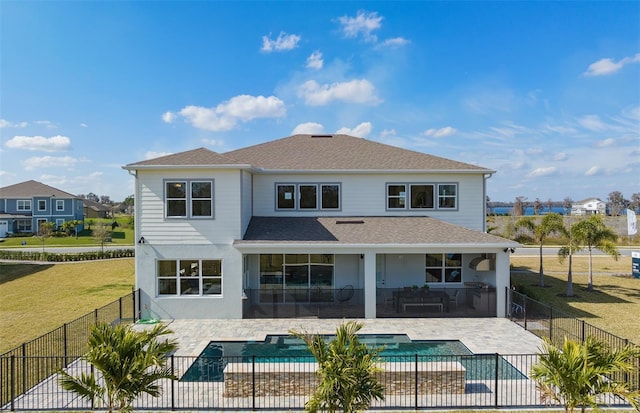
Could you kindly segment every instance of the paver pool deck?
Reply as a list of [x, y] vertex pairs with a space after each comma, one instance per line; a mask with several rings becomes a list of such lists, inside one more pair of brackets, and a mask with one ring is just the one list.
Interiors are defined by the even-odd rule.
[[[510, 320], [502, 318], [460, 318], [404, 319], [358, 319], [364, 323], [361, 334], [407, 334], [411, 340], [459, 340], [472, 352], [476, 354], [490, 353], [509, 354], [534, 354], [540, 351], [541, 339]], [[173, 337], [179, 342], [178, 356], [198, 356], [211, 341], [263, 341], [267, 335], [286, 334], [292, 329], [299, 331], [303, 330], [310, 333], [333, 334], [338, 326], [346, 320], [336, 319], [244, 319], [240, 320], [218, 319], [183, 319], [179, 320], [161, 320], [174, 332]]]

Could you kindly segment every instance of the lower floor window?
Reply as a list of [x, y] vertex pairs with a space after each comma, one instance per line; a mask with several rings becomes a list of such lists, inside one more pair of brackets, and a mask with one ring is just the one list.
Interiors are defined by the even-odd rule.
[[[332, 290], [334, 283], [334, 254], [260, 254], [260, 290], [269, 290], [273, 300], [279, 301], [286, 300], [287, 291], [297, 295], [296, 291], [304, 290], [304, 294]], [[296, 301], [300, 301], [300, 297], [296, 296]]]
[[462, 254], [450, 253], [446, 253], [444, 254], [426, 254], [425, 265], [425, 283], [460, 283], [462, 279]]
[[32, 223], [31, 219], [19, 219], [17, 220], [16, 221], [16, 228], [17, 232], [32, 232]]
[[221, 285], [222, 281], [221, 260], [185, 259], [180, 260], [159, 260], [157, 269], [158, 291], [158, 295], [221, 295], [222, 291]]

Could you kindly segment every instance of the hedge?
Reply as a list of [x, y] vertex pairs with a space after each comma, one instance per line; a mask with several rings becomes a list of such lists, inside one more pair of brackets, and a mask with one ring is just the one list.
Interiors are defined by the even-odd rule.
[[77, 261], [85, 261], [105, 259], [122, 258], [135, 257], [135, 249], [110, 249], [105, 251], [95, 251], [75, 253], [58, 253], [42, 252], [11, 250], [0, 250], [0, 259], [26, 261], [64, 262]]

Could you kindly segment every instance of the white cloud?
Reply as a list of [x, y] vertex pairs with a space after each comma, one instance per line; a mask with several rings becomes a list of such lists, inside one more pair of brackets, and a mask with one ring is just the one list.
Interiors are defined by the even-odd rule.
[[396, 38], [391, 38], [387, 39], [380, 43], [380, 46], [385, 47], [390, 47], [395, 48], [404, 46], [410, 43], [410, 41], [402, 37], [394, 37]]
[[632, 57], [626, 57], [622, 59], [615, 63], [611, 58], [604, 58], [597, 61], [589, 65], [588, 69], [582, 74], [585, 76], [594, 76], [609, 75], [617, 72], [621, 69], [626, 65], [631, 63], [640, 62], [640, 53], [639, 53]]
[[49, 138], [38, 136], [15, 136], [6, 142], [5, 146], [15, 149], [22, 149], [35, 151], [56, 152], [68, 150], [70, 146], [70, 139], [65, 136], [58, 135]]
[[586, 176], [593, 176], [599, 174], [601, 170], [601, 168], [597, 166], [593, 166], [587, 170], [584, 174]]
[[358, 137], [365, 138], [371, 133], [372, 129], [372, 124], [369, 122], [363, 122], [352, 129], [344, 127], [339, 129], [335, 134], [343, 134], [350, 135]]
[[530, 172], [527, 176], [531, 178], [539, 177], [552, 175], [557, 171], [557, 167], [540, 167], [542, 168], [537, 168]]
[[554, 161], [564, 161], [568, 159], [569, 158], [567, 153], [563, 152], [559, 152], [554, 155], [553, 158]]
[[375, 12], [371, 12], [359, 11], [355, 17], [342, 16], [338, 20], [342, 27], [345, 37], [350, 38], [354, 38], [361, 36], [365, 41], [374, 42], [378, 39], [372, 32], [380, 28], [383, 18]]
[[609, 147], [614, 145], [615, 143], [615, 139], [613, 138], [607, 138], [597, 143], [596, 146], [600, 148]]
[[162, 116], [162, 120], [166, 123], [172, 123], [177, 117], [178, 116], [174, 113], [170, 111], [166, 111]]
[[202, 141], [201, 142], [207, 146], [216, 147], [224, 147], [224, 141], [220, 139], [204, 138], [200, 140]]
[[586, 115], [579, 119], [578, 120], [579, 124], [585, 128], [589, 130], [596, 131], [602, 131], [608, 128], [606, 124], [602, 121], [598, 115]]
[[151, 151], [147, 151], [145, 154], [145, 160], [153, 159], [169, 155], [173, 154], [170, 152], [165, 152]]
[[450, 126], [448, 126], [438, 129], [431, 128], [424, 131], [422, 135], [430, 137], [439, 138], [449, 136], [450, 136], [456, 133], [457, 131], [456, 129]]
[[306, 65], [307, 68], [319, 70], [323, 67], [323, 56], [321, 52], [317, 50], [316, 50], [307, 58]]
[[305, 122], [307, 123], [302, 123], [296, 126], [292, 131], [292, 135], [301, 134], [324, 134], [324, 128], [322, 124], [313, 122]]
[[298, 96], [304, 98], [306, 104], [313, 106], [320, 106], [325, 105], [334, 100], [340, 100], [349, 102], [360, 103], [377, 104], [382, 101], [375, 94], [375, 88], [372, 83], [365, 79], [359, 79], [346, 82], [339, 82], [331, 84], [320, 85], [314, 80], [310, 80], [301, 85], [298, 89]]
[[7, 128], [11, 127], [18, 128], [22, 128], [28, 126], [28, 122], [21, 122], [15, 123], [8, 121], [4, 119], [0, 119], [0, 128]]
[[69, 156], [62, 157], [42, 156], [44, 157], [33, 157], [26, 159], [23, 163], [26, 170], [30, 170], [46, 168], [50, 167], [71, 168], [75, 166], [78, 162], [78, 160], [74, 158]]
[[86, 128], [89, 126], [85, 123], [80, 123], [80, 126], [84, 128]]
[[[208, 108], [197, 106], [186, 106], [177, 113], [184, 118], [186, 122], [197, 128], [213, 131], [227, 131], [232, 129], [237, 125], [238, 121], [244, 122], [259, 118], [276, 118], [286, 116], [286, 109], [283, 101], [273, 96], [268, 97], [260, 96], [240, 95], [220, 104], [215, 108]], [[163, 119], [171, 117], [167, 116], [168, 112], [163, 115]]]
[[53, 122], [46, 120], [40, 120], [33, 123], [44, 126], [52, 129], [57, 128], [57, 124], [56, 126]]
[[282, 31], [274, 41], [268, 36], [262, 36], [262, 46], [261, 51], [269, 53], [275, 51], [282, 51], [291, 50], [297, 47], [298, 43], [301, 39], [301, 37], [297, 35], [293, 34], [287, 34]]

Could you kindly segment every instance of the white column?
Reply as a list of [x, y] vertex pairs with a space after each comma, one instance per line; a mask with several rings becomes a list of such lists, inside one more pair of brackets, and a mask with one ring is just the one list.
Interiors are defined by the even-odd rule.
[[364, 291], [365, 313], [365, 318], [370, 319], [376, 318], [376, 253], [372, 252], [368, 252], [364, 254]]
[[496, 310], [497, 317], [506, 317], [505, 308], [505, 304], [506, 294], [505, 287], [510, 287], [510, 252], [500, 251], [496, 253], [496, 304], [497, 308]]

